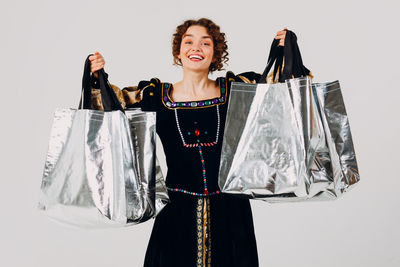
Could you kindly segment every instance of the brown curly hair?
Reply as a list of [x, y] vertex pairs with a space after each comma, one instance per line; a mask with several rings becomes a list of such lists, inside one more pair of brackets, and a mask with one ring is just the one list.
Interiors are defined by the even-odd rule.
[[223, 65], [229, 60], [228, 57], [229, 54], [227, 50], [228, 48], [227, 43], [225, 37], [225, 33], [220, 32], [220, 27], [210, 20], [206, 18], [201, 18], [197, 20], [187, 20], [176, 28], [176, 33], [173, 34], [172, 48], [172, 52], [174, 59], [174, 64], [182, 66], [181, 60], [177, 57], [180, 53], [180, 47], [183, 35], [186, 33], [187, 29], [191, 26], [197, 25], [202, 26], [206, 28], [208, 33], [212, 38], [214, 45], [214, 55], [215, 61], [211, 63], [209, 68], [209, 72], [223, 70]]

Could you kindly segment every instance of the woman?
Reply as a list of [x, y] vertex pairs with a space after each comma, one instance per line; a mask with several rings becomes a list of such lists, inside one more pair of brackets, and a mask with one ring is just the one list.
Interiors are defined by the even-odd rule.
[[[261, 75], [249, 71], [236, 76], [232, 72], [228, 72], [225, 77], [219, 77], [215, 81], [208, 78], [208, 74], [216, 70], [221, 70], [228, 56], [225, 34], [220, 32], [219, 26], [207, 19], [203, 18], [198, 20], [189, 20], [178, 26], [172, 44], [174, 60], [175, 64], [181, 65], [183, 70], [183, 79], [175, 84], [161, 82], [156, 78], [146, 81], [141, 81], [137, 87], [126, 87], [122, 91], [113, 86], [124, 107], [141, 107], [143, 111], [157, 111], [156, 129], [164, 148], [168, 169], [166, 180], [171, 202], [156, 217], [145, 257], [144, 266], [159, 267], [189, 267], [193, 266], [234, 267], [258, 267], [258, 258], [251, 211], [250, 201], [221, 193], [218, 187], [218, 174], [222, 140], [231, 82], [257, 82]], [[105, 63], [104, 59], [97, 51], [90, 59], [94, 85], [96, 85], [97, 71], [103, 68]], [[92, 102], [94, 108], [101, 109], [101, 101], [98, 93]], [[275, 39], [280, 39], [280, 46], [284, 44], [285, 30], [278, 32]]]

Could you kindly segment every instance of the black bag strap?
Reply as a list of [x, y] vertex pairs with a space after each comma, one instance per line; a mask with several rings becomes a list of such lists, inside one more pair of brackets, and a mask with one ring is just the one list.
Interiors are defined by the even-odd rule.
[[297, 77], [306, 76], [310, 74], [310, 70], [306, 68], [303, 64], [302, 58], [299, 47], [297, 43], [297, 38], [296, 41], [292, 43], [292, 49], [295, 56], [294, 58], [293, 65], [293, 73], [295, 77]]
[[91, 92], [90, 73], [90, 64], [89, 55], [86, 59], [85, 62], [83, 75], [82, 82], [82, 88], [81, 97], [78, 109], [90, 109], [91, 107]]
[[[297, 42], [297, 38], [295, 34], [291, 31], [287, 31], [286, 33], [285, 40], [284, 53], [282, 57], [284, 58], [284, 64], [282, 72], [282, 75], [279, 76], [279, 82], [283, 82], [287, 79], [288, 79], [292, 78], [293, 70], [294, 65], [293, 65], [295, 58], [296, 55], [293, 50], [293, 42]], [[279, 63], [280, 69], [282, 69], [283, 60]]]
[[[285, 43], [283, 47], [279, 46], [279, 40], [274, 39], [270, 49], [270, 53], [267, 65], [258, 83], [265, 83], [268, 73], [274, 64], [273, 77], [274, 81], [276, 76], [279, 72], [279, 82], [285, 82], [286, 79], [290, 79], [293, 77], [299, 77], [309, 75], [310, 71], [304, 66], [300, 52], [297, 42], [297, 37], [295, 33], [289, 30], [286, 30]], [[283, 70], [282, 68], [283, 62], [284, 63]]]
[[266, 78], [269, 72], [277, 58], [279, 53], [279, 40], [275, 39], [274, 39], [271, 45], [270, 50], [269, 56], [268, 58], [267, 65], [262, 74], [260, 79], [259, 79], [258, 83], [266, 83]]
[[[99, 83], [102, 102], [103, 107], [104, 111], [112, 111], [119, 110], [124, 112], [123, 108], [114, 91], [108, 81], [105, 74], [104, 69], [98, 70], [98, 79]], [[79, 109], [91, 109], [91, 97], [92, 93], [91, 91], [90, 68], [90, 62], [89, 57], [93, 54], [90, 54], [86, 59], [85, 63], [83, 76], [82, 81], [82, 91], [81, 100], [79, 105]]]

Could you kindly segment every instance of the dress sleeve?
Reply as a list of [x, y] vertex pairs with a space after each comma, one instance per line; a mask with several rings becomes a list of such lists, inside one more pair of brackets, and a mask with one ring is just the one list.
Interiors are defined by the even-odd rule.
[[[125, 87], [121, 90], [118, 86], [110, 83], [110, 84], [121, 104], [124, 109], [131, 108], [140, 108], [144, 111], [156, 111], [157, 107], [156, 99], [159, 99], [156, 97], [158, 90], [157, 90], [160, 85], [160, 81], [156, 78], [154, 78], [149, 81], [142, 81], [136, 86], [129, 86]], [[92, 76], [92, 89], [91, 108], [97, 110], [104, 110], [102, 103], [101, 96], [97, 80]]]
[[126, 108], [131, 108], [140, 107], [144, 111], [156, 111], [160, 103], [160, 92], [161, 84], [160, 80], [156, 78], [152, 78], [150, 81], [144, 80], [139, 82], [138, 86], [132, 86], [123, 88], [122, 92], [126, 106]]
[[226, 75], [226, 77], [230, 82], [234, 81], [235, 82], [254, 83], [258, 83], [259, 79], [261, 78], [261, 74], [251, 71], [246, 72], [235, 75], [233, 72], [229, 71], [228, 71]]
[[[261, 74], [251, 71], [246, 72], [235, 75], [231, 72], [230, 71], [227, 73], [227, 77], [229, 75], [235, 82], [254, 83], [259, 83], [260, 77], [261, 79]], [[275, 79], [273, 79], [273, 74], [271, 71], [267, 76], [265, 82], [271, 84], [275, 83], [279, 83], [279, 74], [276, 75]], [[309, 76], [312, 80], [314, 77], [311, 72], [306, 76]]]

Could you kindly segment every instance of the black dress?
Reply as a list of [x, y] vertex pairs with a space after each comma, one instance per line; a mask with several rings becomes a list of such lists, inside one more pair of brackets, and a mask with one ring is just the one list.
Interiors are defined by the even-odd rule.
[[142, 93], [142, 101], [138, 104], [144, 111], [157, 111], [156, 131], [160, 138], [165, 152], [168, 170], [166, 181], [171, 202], [156, 217], [147, 249], [144, 263], [144, 267], [190, 267], [194, 266], [231, 267], [258, 267], [258, 257], [251, 208], [248, 200], [221, 193], [217, 182], [221, 148], [231, 81], [251, 82], [259, 78], [258, 74], [250, 72], [235, 76], [232, 72], [228, 72], [225, 77], [220, 77], [216, 81], [221, 91], [218, 98], [192, 102], [173, 102], [169, 94], [173, 84], [161, 82], [155, 78], [149, 81], [140, 82], [138, 88]]

